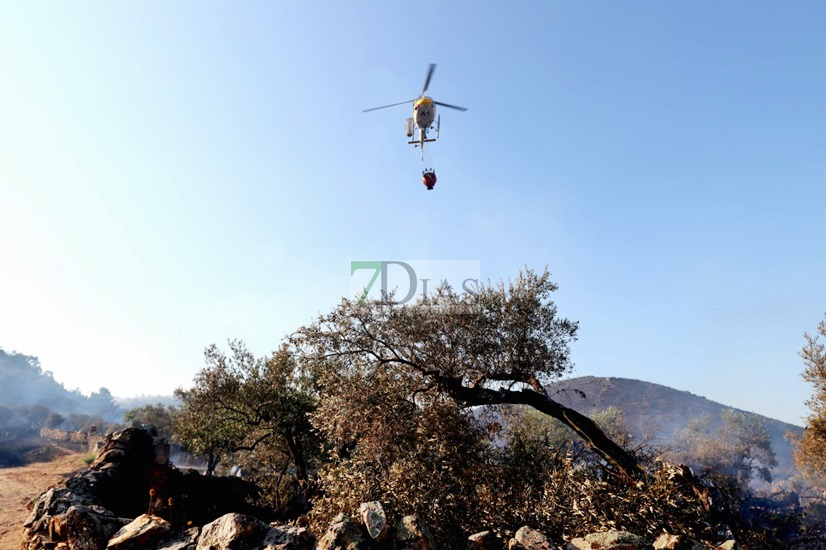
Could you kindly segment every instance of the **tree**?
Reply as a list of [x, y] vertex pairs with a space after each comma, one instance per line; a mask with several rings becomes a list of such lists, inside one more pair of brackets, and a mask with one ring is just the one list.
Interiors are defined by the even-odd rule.
[[119, 420], [122, 416], [122, 412], [116, 403], [112, 394], [107, 388], [101, 387], [98, 392], [92, 392], [89, 398], [89, 404], [92, 414], [97, 414], [108, 420]]
[[[238, 367], [230, 362], [213, 344], [204, 351], [207, 366], [196, 375], [194, 387], [189, 389], [177, 388], [173, 394], [182, 401], [182, 405], [175, 417], [174, 426], [174, 433], [192, 453], [207, 457], [207, 466], [206, 475], [211, 476], [222, 458], [232, 453], [239, 446], [243, 436], [240, 423], [231, 421], [232, 407], [237, 398], [241, 381]], [[239, 344], [236, 352], [231, 342], [235, 356], [240, 361], [247, 359], [247, 353]]]
[[826, 321], [820, 321], [817, 330], [818, 334], [814, 336], [804, 333], [806, 343], [800, 354], [804, 361], [805, 369], [802, 375], [803, 379], [814, 386], [812, 396], [805, 402], [811, 412], [807, 417], [805, 429], [801, 438], [795, 442], [794, 459], [797, 466], [812, 480], [819, 480], [821, 485], [826, 477], [826, 347], [818, 341], [820, 337], [826, 337]]
[[158, 436], [171, 440], [173, 437], [173, 417], [177, 409], [171, 406], [158, 403], [154, 405], [149, 404], [128, 410], [124, 415], [124, 422], [134, 426], [145, 425], [152, 425], [155, 429]]
[[476, 293], [458, 294], [444, 285], [415, 305], [394, 304], [392, 295], [359, 303], [345, 299], [333, 312], [321, 316], [312, 324], [297, 331], [292, 340], [303, 354], [303, 364], [313, 369], [322, 391], [328, 392], [348, 374], [398, 381], [402, 393], [399, 398], [415, 405], [445, 395], [463, 407], [509, 404], [527, 405], [566, 424], [612, 467], [608, 470], [631, 483], [645, 477], [645, 473], [634, 457], [613, 441], [589, 418], [550, 399], [544, 384], [571, 370], [569, 345], [576, 337], [578, 324], [557, 316], [557, 309], [550, 296], [557, 288], [546, 269], [541, 275], [527, 269], [506, 287], [504, 283], [480, 287]]
[[[255, 358], [240, 341], [231, 341], [230, 345], [231, 355], [227, 356], [213, 344], [205, 350], [206, 367], [197, 374], [194, 387], [188, 390], [178, 389], [174, 394], [184, 403], [175, 418], [175, 433], [192, 453], [208, 456], [207, 472], [210, 476], [221, 459], [238, 452], [252, 453], [258, 451], [257, 457], [278, 456], [278, 464], [266, 466], [268, 471], [284, 471], [291, 468], [295, 476], [306, 487], [309, 477], [308, 458], [314, 455], [317, 444], [312, 433], [308, 415], [315, 407], [314, 399], [306, 390], [305, 382], [300, 376], [294, 356], [284, 346], [266, 359]], [[259, 452], [261, 447], [266, 447], [274, 453]]]
[[12, 409], [6, 405], [0, 404], [0, 438], [4, 438], [9, 437], [14, 430], [10, 428], [9, 424], [16, 417], [16, 413]]
[[49, 415], [44, 424], [44, 427], [49, 428], [57, 428], [65, 422], [65, 417], [59, 413], [54, 412]]
[[51, 412], [46, 406], [38, 404], [33, 405], [23, 406], [19, 408], [21, 415], [29, 421], [30, 427], [33, 430], [39, 431], [43, 427]]

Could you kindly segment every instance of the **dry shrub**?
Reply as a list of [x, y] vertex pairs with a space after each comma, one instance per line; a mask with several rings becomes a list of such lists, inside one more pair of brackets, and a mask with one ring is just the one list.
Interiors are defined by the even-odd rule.
[[654, 539], [663, 531], [700, 538], [719, 539], [716, 531], [722, 527], [713, 523], [713, 509], [706, 510], [702, 490], [707, 488], [687, 471], [664, 464], [658, 466], [647, 483], [631, 485], [580, 460], [576, 460], [570, 451], [560, 452], [521, 441], [514, 441], [502, 451], [500, 478], [508, 481], [488, 487], [480, 496], [480, 505], [485, 509], [485, 522], [504, 536], [510, 536], [519, 526], [527, 524], [548, 534], [556, 540], [564, 540], [608, 529], [621, 529]]
[[322, 532], [337, 513], [354, 515], [361, 502], [377, 500], [383, 503], [391, 521], [396, 521], [406, 514], [418, 514], [432, 530], [441, 547], [461, 547], [469, 533], [479, 530], [481, 516], [478, 512], [477, 487], [486, 485], [490, 470], [490, 449], [482, 428], [471, 414], [461, 411], [452, 401], [439, 401], [422, 408], [396, 404], [395, 413], [383, 417], [377, 412], [386, 410], [377, 403], [378, 408], [367, 429], [353, 446], [343, 441], [319, 473], [319, 481], [325, 496], [317, 501], [310, 516], [313, 528]]

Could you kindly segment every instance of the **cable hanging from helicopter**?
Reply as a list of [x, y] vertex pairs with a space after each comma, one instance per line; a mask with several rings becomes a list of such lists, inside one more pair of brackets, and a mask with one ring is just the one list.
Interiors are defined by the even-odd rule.
[[433, 190], [437, 180], [431, 153], [429, 147], [425, 153], [423, 150], [422, 163], [424, 167], [422, 174], [422, 182], [428, 190]]
[[[420, 148], [423, 163], [432, 167], [423, 170], [423, 182], [428, 190], [432, 190], [436, 182], [436, 176], [431, 163], [425, 163], [425, 144], [436, 141], [439, 135], [440, 123], [440, 116], [436, 115], [436, 105], [466, 112], [467, 108], [457, 106], [435, 101], [429, 97], [425, 96], [436, 65], [430, 64], [423, 88], [419, 97], [412, 100], [402, 102], [364, 110], [366, 112], [409, 103], [413, 103], [413, 116], [405, 120], [405, 133], [409, 140], [408, 143]], [[427, 132], [435, 130], [435, 137], [429, 137]], [[418, 129], [418, 137], [414, 136]]]

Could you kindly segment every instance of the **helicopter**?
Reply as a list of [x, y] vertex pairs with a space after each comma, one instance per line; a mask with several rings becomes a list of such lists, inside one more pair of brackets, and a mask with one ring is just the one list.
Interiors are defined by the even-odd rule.
[[[418, 139], [413, 139], [408, 143], [420, 148], [424, 161], [424, 149], [425, 143], [434, 142], [439, 137], [440, 117], [436, 113], [436, 105], [466, 112], [467, 108], [436, 101], [425, 95], [437, 64], [430, 63], [421, 94], [415, 99], [374, 108], [363, 110], [364, 113], [413, 102], [413, 117], [405, 120], [405, 131], [408, 138], [414, 138], [414, 127], [419, 133]], [[435, 137], [429, 139], [427, 132], [435, 129]], [[435, 119], [435, 128], [433, 125]]]

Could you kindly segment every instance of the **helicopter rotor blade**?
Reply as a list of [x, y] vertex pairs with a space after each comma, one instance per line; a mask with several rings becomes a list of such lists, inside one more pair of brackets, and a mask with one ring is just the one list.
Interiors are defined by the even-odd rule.
[[453, 105], [435, 101], [433, 102], [436, 106], [437, 105], [457, 110], [462, 111], [466, 111], [469, 109], [467, 108]]
[[428, 72], [425, 81], [421, 95], [424, 96], [424, 95], [428, 88], [431, 79], [436, 67], [436, 64], [431, 63], [429, 66]]
[[409, 101], [405, 101], [384, 106], [367, 109], [362, 111], [364, 113], [372, 111], [386, 108], [413, 102], [414, 100], [407, 100]]

